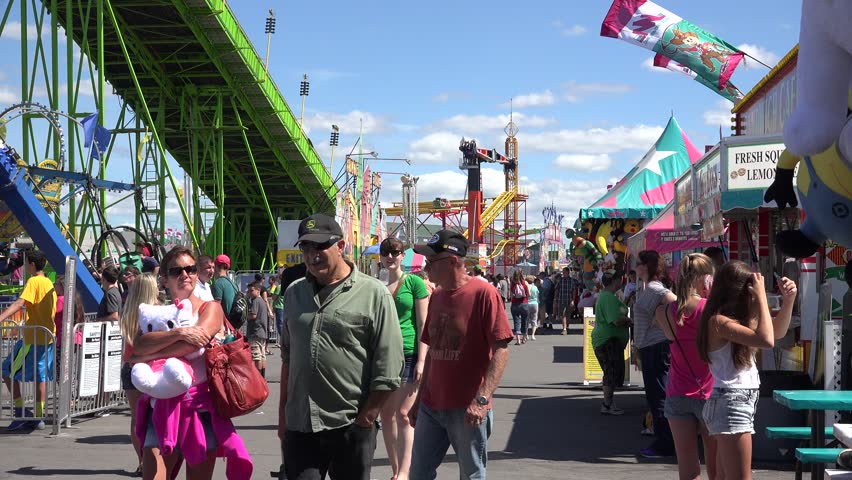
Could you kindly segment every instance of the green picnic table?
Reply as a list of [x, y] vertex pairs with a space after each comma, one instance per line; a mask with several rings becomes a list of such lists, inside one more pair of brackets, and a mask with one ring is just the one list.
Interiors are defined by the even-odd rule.
[[[815, 448], [825, 448], [825, 417], [824, 412], [829, 410], [846, 411], [852, 410], [852, 391], [802, 390], [774, 390], [773, 397], [776, 402], [792, 410], [808, 410], [812, 419], [810, 447]], [[811, 463], [811, 479], [816, 480], [822, 480], [824, 476], [824, 466], [819, 463]]]

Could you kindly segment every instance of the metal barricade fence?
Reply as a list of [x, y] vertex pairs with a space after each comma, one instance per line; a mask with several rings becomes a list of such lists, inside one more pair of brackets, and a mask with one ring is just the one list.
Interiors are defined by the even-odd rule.
[[[55, 337], [47, 327], [35, 325], [31, 326], [4, 323], [0, 328], [0, 359], [2, 363], [3, 376], [12, 379], [12, 389], [0, 387], [0, 421], [14, 421], [18, 420], [35, 421], [50, 421], [53, 425], [57, 425], [59, 394], [57, 387], [57, 372], [55, 358]], [[38, 384], [44, 384], [44, 408], [40, 413], [38, 407]], [[22, 404], [15, 406], [15, 397], [21, 397]]]
[[96, 314], [87, 314], [87, 321], [73, 326], [73, 351], [68, 365], [71, 383], [70, 394], [67, 399], [68, 415], [65, 419], [70, 426], [70, 419], [85, 415], [103, 412], [113, 408], [121, 407], [127, 403], [125, 392], [121, 387], [121, 369], [123, 361], [124, 341], [117, 322], [99, 322], [89, 321]]

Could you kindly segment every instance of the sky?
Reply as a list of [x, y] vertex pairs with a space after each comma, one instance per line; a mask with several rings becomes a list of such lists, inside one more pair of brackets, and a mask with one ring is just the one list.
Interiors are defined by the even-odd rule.
[[[466, 174], [458, 168], [460, 138], [475, 138], [481, 147], [504, 149], [504, 129], [511, 113], [518, 128], [520, 189], [527, 194], [527, 227], [542, 224], [541, 210], [552, 203], [571, 225], [579, 210], [591, 204], [638, 162], [656, 140], [672, 113], [697, 148], [717, 143], [720, 132], [729, 136], [732, 104], [691, 79], [651, 66], [653, 52], [610, 38], [598, 34], [610, 1], [537, 1], [527, 5], [501, 0], [409, 2], [290, 2], [230, 1], [230, 7], [263, 58], [266, 53], [265, 21], [269, 7], [274, 9], [278, 25], [271, 41], [269, 70], [280, 91], [297, 115], [301, 106], [299, 87], [304, 73], [309, 76], [310, 90], [305, 109], [305, 128], [326, 165], [330, 159], [329, 134], [333, 123], [340, 127], [339, 147], [335, 151], [335, 170], [342, 166], [343, 152], [352, 149], [363, 129], [363, 150], [378, 152], [380, 158], [407, 158], [412, 162], [370, 160], [371, 169], [385, 172], [381, 198], [385, 206], [401, 200], [400, 172], [419, 176], [418, 195], [422, 202], [438, 197], [460, 199], [465, 197]], [[797, 42], [801, 2], [758, 0], [748, 2], [725, 0], [708, 3], [679, 0], [661, 0], [659, 4], [773, 67]], [[20, 100], [20, 60], [13, 58], [21, 37], [13, 32], [16, 12], [12, 12], [0, 43], [6, 54], [0, 61], [0, 107]], [[749, 60], [735, 72], [731, 80], [746, 93], [770, 70]], [[488, 167], [483, 170], [484, 195], [494, 198], [505, 187], [502, 170]], [[132, 220], [133, 205], [126, 201], [110, 211], [113, 224]], [[107, 176], [113, 180], [132, 181], [125, 168], [111, 164]], [[181, 225], [173, 198], [169, 203], [169, 225]]]

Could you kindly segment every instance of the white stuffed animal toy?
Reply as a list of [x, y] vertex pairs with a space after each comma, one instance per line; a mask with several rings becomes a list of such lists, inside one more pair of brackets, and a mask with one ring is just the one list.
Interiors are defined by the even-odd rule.
[[847, 122], [847, 97], [852, 76], [852, 0], [803, 0], [797, 66], [797, 90], [798, 94], [796, 108], [784, 124], [784, 139], [786, 147], [798, 156], [814, 155], [825, 151], [836, 142], [847, 166], [852, 169], [852, 122]]
[[[140, 392], [147, 394], [154, 398], [161, 399], [170, 398], [185, 394], [192, 384], [196, 377], [192, 366], [182, 358], [171, 357], [133, 365], [131, 373], [132, 382]], [[177, 304], [159, 306], [144, 304], [139, 305], [139, 325], [143, 335], [150, 332], [167, 331], [181, 327], [190, 326], [195, 323], [192, 305], [190, 300], [184, 300]], [[205, 352], [203, 348], [187, 356], [187, 358], [196, 358]]]

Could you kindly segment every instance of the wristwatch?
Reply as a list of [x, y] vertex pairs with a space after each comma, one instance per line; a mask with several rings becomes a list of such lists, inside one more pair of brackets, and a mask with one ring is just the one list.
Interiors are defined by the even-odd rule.
[[489, 399], [485, 396], [479, 396], [476, 398], [476, 402], [480, 405], [484, 406], [488, 405], [489, 401]]

